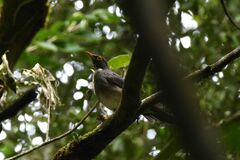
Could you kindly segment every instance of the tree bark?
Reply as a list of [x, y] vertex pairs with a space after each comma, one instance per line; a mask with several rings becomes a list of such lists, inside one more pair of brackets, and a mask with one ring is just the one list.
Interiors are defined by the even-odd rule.
[[10, 51], [7, 54], [7, 58], [9, 62], [10, 68], [13, 68], [18, 59], [23, 51], [30, 43], [35, 34], [44, 26], [45, 22], [48, 12], [49, 8], [46, 0], [3, 0], [3, 6], [1, 10], [0, 27], [0, 58], [6, 51]]

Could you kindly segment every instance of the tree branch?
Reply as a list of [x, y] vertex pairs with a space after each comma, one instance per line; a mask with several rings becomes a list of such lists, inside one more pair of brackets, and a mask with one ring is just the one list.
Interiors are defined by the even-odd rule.
[[198, 70], [192, 73], [185, 77], [186, 80], [192, 80], [196, 82], [202, 81], [201, 80], [213, 75], [216, 73], [221, 71], [225, 67], [229, 64], [236, 59], [240, 57], [240, 47], [237, 47], [237, 48], [227, 54], [221, 58], [216, 62], [213, 64], [209, 65], [205, 68], [200, 70]]
[[142, 83], [146, 68], [150, 58], [146, 55], [146, 51], [143, 47], [145, 42], [140, 39], [137, 43], [135, 50], [133, 54], [125, 80], [124, 85], [122, 99], [120, 106], [113, 116], [104, 122], [99, 126], [91, 132], [84, 135], [84, 136], [80, 137], [78, 141], [74, 140], [69, 143], [65, 146], [60, 149], [55, 155], [53, 159], [55, 160], [74, 159], [82, 159], [86, 160], [91, 159], [101, 152], [111, 141], [128, 127], [132, 123], [133, 123], [136, 118], [137, 114], [137, 109], [140, 104], [140, 96], [139, 96]]
[[240, 30], [240, 28], [234, 21], [230, 15], [226, 7], [225, 2], [224, 0], [220, 0], [222, 6], [224, 10], [225, 15], [227, 16], [230, 22], [236, 29]]
[[[140, 36], [129, 66], [126, 78], [125, 80], [121, 104], [119, 108], [113, 116], [112, 118], [106, 121], [101, 125], [91, 132], [82, 137], [81, 137], [79, 141], [73, 141], [69, 143], [57, 152], [53, 160], [66, 159], [87, 159], [85, 160], [91, 159], [101, 152], [112, 140], [129, 126], [133, 122], [137, 116], [137, 110], [140, 104], [140, 100], [139, 95], [141, 86], [143, 79], [144, 74], [149, 60], [149, 56], [145, 55], [150, 51], [145, 47], [146, 39], [142, 39]], [[127, 9], [134, 9], [135, 1], [121, 0], [122, 8], [126, 11], [131, 11]], [[162, 11], [166, 14], [171, 6], [170, 4], [168, 9]], [[171, 4], [175, 1], [172, 0], [167, 2]]]
[[[123, 114], [121, 114], [121, 111], [117, 111], [117, 112], [112, 119], [105, 122], [99, 127], [98, 127], [91, 133], [81, 138], [80, 141], [73, 141], [69, 143], [69, 144], [58, 151], [54, 158], [55, 159], [62, 159], [73, 158], [77, 159], [82, 158], [89, 159], [93, 157], [99, 153], [109, 142], [123, 130], [124, 130], [120, 123], [118, 121], [118, 124], [120, 129], [114, 130], [113, 129], [110, 136], [108, 132], [106, 132], [106, 128], [111, 129], [116, 124], [116, 120], [119, 115], [125, 115], [124, 111], [123, 110]], [[142, 106], [146, 106], [156, 100], [154, 97], [152, 101], [143, 101]], [[158, 93], [154, 96], [157, 97], [161, 97], [162, 96], [158, 96], [162, 94]], [[104, 132], [105, 134], [104, 140], [101, 139], [103, 135]], [[206, 77], [211, 75], [205, 75], [202, 77]], [[124, 105], [120, 105], [123, 106], [119, 108], [125, 108]], [[95, 146], [92, 146], [94, 141], [95, 141]], [[96, 139], [97, 141], [101, 140], [97, 143], [97, 147], [96, 144]], [[131, 112], [127, 115], [131, 116]], [[128, 119], [128, 116], [125, 118]], [[98, 144], [99, 145], [101, 146], [99, 148]], [[102, 142], [102, 141], [106, 141], [104, 142]], [[135, 115], [134, 118], [135, 120]]]
[[[224, 68], [235, 60], [240, 57], [240, 47], [238, 47], [236, 48], [219, 59], [219, 60], [203, 69], [198, 70], [191, 73], [184, 78], [184, 80], [188, 81], [189, 80], [195, 82], [199, 82], [211, 76], [212, 76], [218, 72], [222, 71]], [[149, 96], [142, 101], [139, 111], [139, 114], [146, 114], [144, 113], [149, 111], [147, 110], [151, 110], [154, 105], [158, 103], [165, 103], [164, 96], [163, 98], [163, 93], [160, 91]], [[163, 117], [162, 121], [165, 122], [164, 118]]]
[[215, 127], [223, 126], [230, 123], [234, 121], [239, 121], [240, 119], [240, 111], [239, 111], [235, 113], [229, 117], [221, 120], [217, 123], [213, 124], [214, 128]]
[[134, 7], [136, 11], [132, 16], [136, 16], [135, 19], [137, 23], [136, 27], [138, 27], [139, 35], [145, 37], [145, 44], [150, 52], [156, 69], [155, 74], [159, 81], [160, 88], [162, 89], [166, 103], [166, 106], [170, 108], [173, 114], [176, 121], [176, 125], [179, 130], [185, 149], [190, 152], [191, 158], [198, 160], [206, 159], [211, 160], [217, 160], [221, 159], [219, 154], [220, 152], [218, 146], [213, 137], [211, 137], [209, 133], [203, 130], [205, 124], [203, 120], [200, 115], [199, 106], [196, 96], [192, 93], [192, 89], [190, 85], [186, 81], [182, 81], [183, 77], [183, 71], [180, 70], [178, 65], [177, 60], [174, 56], [174, 51], [170, 49], [168, 45], [168, 41], [167, 37], [168, 29], [166, 25], [166, 17], [162, 14], [158, 12], [162, 12], [166, 7], [165, 1], [151, 1], [141, 0], [136, 2]]
[[[240, 47], [238, 47], [221, 58], [216, 62], [210, 65], [209, 64], [208, 70], [204, 69], [198, 70], [192, 73], [185, 77], [185, 80], [193, 80], [196, 82], [198, 82], [213, 75], [221, 70], [232, 62], [240, 56]], [[139, 114], [144, 114], [145, 110], [150, 109], [155, 104], [161, 102], [161, 103], [164, 101], [162, 92], [159, 91], [146, 98], [142, 100], [141, 105], [138, 112], [137, 116], [141, 115]], [[174, 143], [170, 142], [169, 143], [166, 147], [166, 154], [164, 148], [164, 155], [161, 155], [160, 153], [159, 158], [161, 159], [165, 159], [161, 157], [166, 157], [166, 156], [169, 151], [169, 147], [173, 147], [172, 144], [175, 144], [175, 141], [172, 140], [173, 142]], [[44, 146], [54, 141], [58, 140], [58, 137], [56, 140], [55, 138], [51, 140], [50, 141], [49, 143], [47, 142], [41, 145]], [[162, 122], [166, 122], [166, 119], [162, 118]], [[239, 117], [240, 114], [237, 114], [237, 116], [232, 116], [235, 117]], [[41, 146], [34, 149], [35, 150], [41, 147]], [[176, 146], [174, 147], [175, 149], [176, 147]]]
[[4, 121], [5, 120], [13, 117], [21, 110], [27, 105], [31, 102], [36, 98], [37, 94], [35, 90], [36, 89], [31, 89], [29, 90], [21, 97], [15, 102], [0, 113], [0, 122]]
[[48, 6], [47, 4], [48, 0], [22, 0], [18, 1], [14, 0], [3, 0], [3, 7], [1, 8], [0, 29], [0, 58], [3, 54], [7, 50], [11, 51], [7, 54], [7, 58], [9, 62], [10, 67], [13, 68], [22, 51], [28, 46], [34, 36], [39, 30], [39, 29], [43, 27], [48, 13]]
[[32, 148], [28, 150], [24, 151], [23, 152], [13, 156], [5, 159], [6, 160], [14, 160], [30, 153], [41, 148], [42, 148], [42, 147], [54, 142], [63, 138], [69, 135], [77, 129], [88, 117], [96, 107], [99, 103], [99, 101], [97, 101], [94, 105], [84, 116], [75, 126], [75, 127], [68, 131], [56, 137], [49, 140], [38, 146]]

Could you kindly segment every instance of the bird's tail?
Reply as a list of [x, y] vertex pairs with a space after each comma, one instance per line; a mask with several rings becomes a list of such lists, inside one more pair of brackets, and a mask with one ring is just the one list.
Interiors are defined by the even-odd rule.
[[159, 103], [157, 104], [156, 104], [145, 111], [144, 112], [143, 114], [145, 118], [147, 118], [149, 121], [154, 122], [162, 122], [171, 124], [175, 123], [174, 117], [172, 113], [168, 110], [167, 109], [167, 108]]

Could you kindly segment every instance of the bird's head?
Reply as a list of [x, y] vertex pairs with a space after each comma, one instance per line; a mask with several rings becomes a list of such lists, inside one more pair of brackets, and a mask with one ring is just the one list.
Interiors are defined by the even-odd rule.
[[88, 51], [86, 51], [86, 52], [91, 59], [95, 69], [108, 69], [108, 65], [106, 59], [103, 57], [99, 55], [94, 54]]

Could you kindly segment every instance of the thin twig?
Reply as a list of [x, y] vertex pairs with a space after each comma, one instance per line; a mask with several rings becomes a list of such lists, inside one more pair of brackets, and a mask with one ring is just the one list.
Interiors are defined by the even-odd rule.
[[102, 151], [111, 141], [125, 130], [135, 121], [136, 117], [136, 111], [139, 105], [140, 100], [140, 96], [139, 96], [142, 83], [145, 71], [146, 71], [147, 65], [150, 59], [149, 55], [143, 53], [147, 53], [147, 50], [143, 49], [145, 41], [140, 38], [137, 43], [134, 51], [132, 57], [125, 80], [124, 85], [121, 104], [113, 116], [105, 121], [100, 125], [99, 125], [89, 133], [85, 134], [81, 139], [82, 140], [77, 140], [69, 142], [59, 150], [57, 151], [52, 159], [54, 160], [71, 159], [92, 159]]
[[236, 48], [227, 54], [222, 57], [216, 62], [212, 64], [207, 66], [206, 68], [192, 72], [192, 73], [185, 77], [185, 80], [193, 80], [194, 82], [198, 82], [208, 77], [213, 75], [218, 72], [219, 72], [223, 69], [229, 64], [236, 59], [240, 57], [240, 47], [238, 47]]
[[38, 149], [42, 148], [42, 147], [54, 142], [63, 138], [70, 134], [78, 128], [88, 117], [96, 107], [99, 103], [99, 101], [97, 101], [94, 105], [84, 116], [76, 125], [73, 129], [69, 130], [66, 132], [56, 137], [49, 140], [38, 146], [32, 148], [14, 156], [4, 159], [6, 160], [14, 160], [30, 153]]
[[48, 111], [47, 124], [47, 130], [46, 134], [45, 141], [48, 141], [50, 138], [50, 131], [51, 117], [51, 107], [52, 106], [48, 105]]
[[227, 16], [232, 25], [238, 29], [239, 31], [240, 29], [240, 28], [234, 21], [230, 15], [226, 7], [225, 2], [224, 0], [220, 0], [222, 6], [224, 10], [225, 15]]
[[217, 127], [225, 125], [230, 123], [236, 120], [239, 120], [240, 118], [240, 111], [239, 111], [235, 113], [229, 117], [221, 120], [218, 122], [214, 124], [213, 123], [213, 127]]
[[[191, 73], [184, 78], [184, 80], [191, 80], [195, 82], [199, 82], [215, 74], [223, 69], [228, 65], [235, 60], [240, 57], [240, 47], [238, 47], [233, 50], [219, 59], [219, 60], [203, 69], [198, 70]], [[162, 91], [159, 91], [149, 96], [143, 100], [142, 101], [141, 105], [138, 112], [140, 114], [144, 113], [146, 110], [151, 109], [152, 106], [157, 103], [165, 101], [164, 100], [164, 99]]]
[[[212, 68], [212, 72], [206, 72], [206, 69], [199, 70], [194, 72], [193, 73], [188, 75], [185, 79], [197, 79], [197, 81], [199, 81], [212, 75], [215, 73], [219, 72], [221, 70], [227, 65], [240, 56], [240, 46], [229, 53], [227, 54], [215, 63], [209, 66], [213, 67]], [[70, 134], [83, 123], [83, 122], [96, 107], [97, 103], [94, 106], [83, 118], [73, 129], [68, 131], [63, 134], [48, 141], [43, 143], [44, 144], [35, 147], [12, 157], [5, 159], [8, 160], [12, 160], [21, 157], [38, 149], [44, 146], [63, 138], [64, 137]], [[142, 111], [144, 110], [143, 108], [147, 107], [145, 108], [147, 109], [150, 105], [147, 104], [152, 104], [150, 101], [159, 100], [159, 96], [160, 98], [162, 96], [161, 92], [158, 92], [150, 96], [145, 99], [146, 101], [149, 97], [150, 98], [153, 100], [148, 100], [149, 102], [143, 105], [144, 107], [143, 106]], [[203, 73], [204, 71], [204, 75]], [[197, 77], [199, 78], [196, 78]]]

